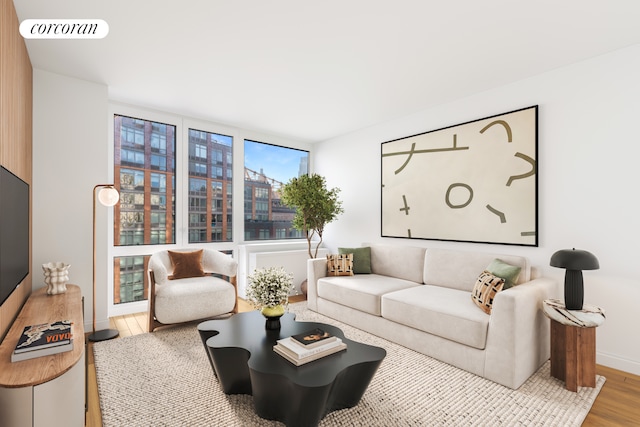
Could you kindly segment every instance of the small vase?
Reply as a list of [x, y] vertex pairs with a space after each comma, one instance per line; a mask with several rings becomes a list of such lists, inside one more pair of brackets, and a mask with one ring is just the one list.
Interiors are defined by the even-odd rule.
[[265, 329], [270, 330], [277, 330], [281, 328], [280, 319], [285, 312], [284, 305], [280, 304], [272, 307], [263, 307], [261, 310], [262, 315], [266, 318]]
[[61, 262], [50, 262], [42, 265], [44, 276], [44, 281], [47, 286], [47, 295], [54, 295], [63, 293], [67, 291], [66, 285], [69, 279], [68, 270], [71, 265]]

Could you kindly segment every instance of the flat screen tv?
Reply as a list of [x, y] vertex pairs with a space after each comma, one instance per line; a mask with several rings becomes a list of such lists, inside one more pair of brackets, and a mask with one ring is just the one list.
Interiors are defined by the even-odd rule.
[[30, 244], [29, 231], [29, 185], [4, 167], [0, 167], [0, 305], [2, 305], [11, 294], [29, 273], [29, 248]]

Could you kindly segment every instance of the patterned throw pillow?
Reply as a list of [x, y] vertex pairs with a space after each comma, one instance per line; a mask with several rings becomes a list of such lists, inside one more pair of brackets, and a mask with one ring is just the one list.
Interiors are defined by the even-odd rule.
[[196, 251], [188, 252], [168, 251], [169, 256], [173, 267], [173, 274], [168, 277], [170, 280], [194, 277], [201, 277], [205, 274], [202, 266], [203, 250], [198, 250]]
[[328, 254], [327, 257], [327, 276], [353, 276], [353, 254]]
[[471, 297], [474, 303], [486, 313], [491, 314], [493, 300], [496, 294], [502, 290], [505, 282], [505, 280], [492, 274], [485, 270], [478, 278], [474, 286]]

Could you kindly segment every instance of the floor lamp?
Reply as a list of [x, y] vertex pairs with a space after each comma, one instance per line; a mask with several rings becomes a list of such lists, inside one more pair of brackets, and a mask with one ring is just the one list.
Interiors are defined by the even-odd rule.
[[100, 190], [97, 194], [97, 198], [102, 205], [109, 207], [113, 206], [119, 202], [119, 194], [114, 185], [112, 184], [99, 184], [94, 187], [93, 192], [93, 333], [88, 338], [91, 342], [103, 341], [115, 338], [120, 334], [117, 330], [109, 329], [98, 331], [96, 331], [96, 193], [99, 188]]

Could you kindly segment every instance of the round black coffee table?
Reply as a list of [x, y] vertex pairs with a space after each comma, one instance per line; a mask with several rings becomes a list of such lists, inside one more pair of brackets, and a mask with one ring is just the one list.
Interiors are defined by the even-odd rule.
[[[281, 319], [281, 330], [265, 330], [265, 318], [257, 311], [236, 314], [226, 319], [205, 321], [197, 326], [213, 369], [225, 394], [253, 394], [255, 412], [262, 418], [282, 421], [288, 426], [315, 426], [329, 412], [354, 406], [358, 403], [386, 354], [385, 349], [356, 342], [345, 338], [343, 333], [338, 327], [316, 322], [296, 322], [292, 313], [286, 313]], [[315, 328], [321, 328], [341, 338], [347, 345], [347, 349], [297, 367], [273, 351], [273, 347], [278, 339], [305, 332]]]

